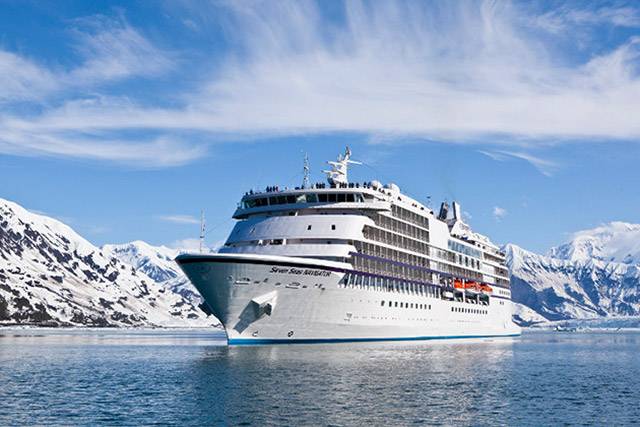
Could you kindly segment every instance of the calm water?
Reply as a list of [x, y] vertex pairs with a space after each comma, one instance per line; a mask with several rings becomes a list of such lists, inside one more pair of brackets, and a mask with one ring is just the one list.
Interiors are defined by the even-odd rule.
[[133, 425], [391, 425], [620, 425], [640, 422], [640, 333], [527, 333], [517, 340], [478, 342], [446, 342], [275, 346], [226, 348], [221, 335], [215, 332], [48, 331], [0, 331], [0, 425], [82, 424]]

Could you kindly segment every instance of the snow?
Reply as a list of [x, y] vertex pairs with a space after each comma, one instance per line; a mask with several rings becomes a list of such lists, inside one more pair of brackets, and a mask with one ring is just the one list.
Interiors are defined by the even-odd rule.
[[197, 291], [180, 269], [174, 259], [182, 250], [168, 248], [164, 246], [153, 246], [143, 241], [139, 240], [119, 245], [104, 245], [102, 248], [103, 252], [124, 262], [145, 273], [156, 282], [157, 286], [164, 288], [171, 292], [181, 295], [195, 305], [201, 304], [204, 301]]
[[516, 322], [521, 326], [528, 326], [540, 323], [548, 322], [548, 319], [547, 319], [532, 309], [522, 304], [518, 303], [513, 303], [513, 317]]
[[622, 222], [612, 222], [589, 230], [579, 231], [573, 235], [571, 241], [553, 249], [549, 252], [549, 256], [574, 262], [588, 262], [594, 259], [602, 261], [629, 264], [640, 264], [640, 224], [633, 224]]
[[572, 241], [550, 251], [548, 256], [538, 255], [512, 244], [506, 245], [507, 262], [511, 272], [512, 297], [515, 302], [526, 306], [538, 314], [550, 320], [579, 319], [636, 315], [640, 315], [640, 271], [638, 260], [640, 252], [640, 225], [616, 222], [576, 233]]
[[84, 239], [68, 226], [52, 218], [32, 213], [15, 203], [0, 198], [0, 324], [13, 324], [107, 326], [159, 326], [194, 327], [210, 325], [217, 322], [201, 311], [192, 301], [163, 287], [155, 285], [155, 281], [140, 270], [111, 256]]

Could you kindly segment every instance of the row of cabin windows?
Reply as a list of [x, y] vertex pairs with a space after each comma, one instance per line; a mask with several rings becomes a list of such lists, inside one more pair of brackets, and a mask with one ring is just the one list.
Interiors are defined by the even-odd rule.
[[[478, 272], [455, 266], [428, 260], [428, 259], [417, 255], [409, 254], [382, 246], [360, 241], [355, 241], [354, 245], [359, 254], [353, 254], [353, 259], [352, 263], [355, 269], [368, 273], [392, 276], [410, 280], [423, 281], [432, 282], [432, 272], [424, 269], [431, 269], [450, 274], [456, 277], [463, 277], [479, 281], [483, 281], [483, 275]], [[366, 257], [360, 256], [360, 254], [367, 255]]]
[[275, 195], [267, 197], [262, 197], [247, 199], [242, 201], [242, 208], [251, 208], [286, 204], [303, 203], [328, 203], [351, 202], [364, 202], [364, 196], [360, 193], [305, 193], [307, 194], [287, 195]]
[[377, 226], [385, 229], [411, 237], [415, 239], [427, 242], [429, 241], [429, 233], [427, 230], [400, 220], [385, 215], [377, 214], [372, 218]]
[[482, 273], [464, 268], [443, 263], [432, 261], [432, 265], [434, 270], [440, 271], [449, 274], [453, 276], [477, 281], [481, 282], [483, 281], [483, 277]]
[[[352, 256], [352, 264], [355, 269], [366, 273], [377, 274], [383, 276], [389, 276], [409, 280], [413, 280], [421, 282], [432, 282], [431, 273], [424, 268], [420, 268], [419, 264], [415, 262], [411, 264], [405, 264], [381, 258], [375, 258], [354, 253]], [[419, 261], [421, 260], [412, 260]]]
[[399, 293], [427, 297], [440, 298], [440, 287], [424, 283], [414, 283], [387, 277], [378, 277], [359, 274], [347, 273], [343, 278], [338, 286], [346, 288], [370, 290], [388, 292]]
[[421, 253], [429, 256], [429, 246], [425, 241], [421, 241], [392, 232], [365, 225], [363, 230], [363, 234], [366, 239], [375, 241], [415, 252]]
[[397, 205], [392, 205], [392, 214], [396, 217], [427, 229], [429, 228], [429, 221], [427, 217], [403, 208]]
[[473, 314], [481, 314], [485, 315], [489, 313], [488, 312], [487, 310], [473, 308], [459, 307], [451, 307], [451, 311], [454, 312], [466, 313]]
[[[388, 307], [395, 307], [411, 309], [416, 309], [431, 310], [431, 305], [429, 304], [414, 303], [410, 303], [394, 301], [388, 301], [387, 304]], [[383, 307], [385, 306], [385, 302], [383, 299], [381, 302], [381, 306]]]

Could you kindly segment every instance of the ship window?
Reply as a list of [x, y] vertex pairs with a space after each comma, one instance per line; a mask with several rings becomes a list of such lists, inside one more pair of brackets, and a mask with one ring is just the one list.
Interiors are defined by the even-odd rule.
[[326, 194], [318, 194], [318, 198], [319, 202], [323, 203], [328, 201], [328, 195]]
[[278, 196], [278, 204], [286, 204], [287, 202], [287, 196], [283, 196], [285, 195], [281, 196]]
[[317, 203], [318, 201], [318, 195], [314, 193], [310, 193], [306, 194], [306, 201], [309, 203]]
[[270, 205], [274, 205], [278, 204], [277, 199], [277, 197], [275, 196], [271, 197], [270, 196], [269, 201]]
[[337, 195], [335, 193], [331, 193], [329, 194], [328, 195], [328, 202], [336, 202], [337, 200]]
[[349, 202], [354, 202], [355, 200], [355, 195], [352, 193], [350, 193], [346, 195], [346, 201]]
[[312, 225], [308, 225], [307, 228], [308, 231], [312, 229]]
[[381, 302], [381, 306], [384, 306], [385, 305], [385, 301], [383, 299]]
[[307, 201], [306, 196], [305, 194], [300, 194], [302, 195], [297, 195], [295, 199], [296, 203], [305, 203]]
[[337, 229], [336, 228], [335, 224], [332, 224], [331, 229], [333, 230]]
[[346, 200], [346, 194], [344, 193], [339, 193], [337, 196], [337, 202], [345, 202]]
[[398, 303], [397, 300], [395, 303], [395, 307], [398, 307]]
[[287, 197], [286, 195], [286, 202], [290, 204], [296, 202], [296, 196], [292, 195], [288, 195]]

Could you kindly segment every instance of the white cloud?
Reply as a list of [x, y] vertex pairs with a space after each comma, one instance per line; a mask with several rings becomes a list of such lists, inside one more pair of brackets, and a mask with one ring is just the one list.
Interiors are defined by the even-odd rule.
[[640, 27], [640, 10], [627, 6], [605, 6], [593, 8], [589, 2], [584, 2], [582, 6], [587, 6], [577, 9], [566, 5], [556, 8], [537, 17], [532, 21], [534, 25], [554, 33], [564, 32], [570, 30], [575, 32], [575, 26], [606, 25], [631, 28]]
[[519, 151], [495, 150], [480, 150], [479, 152], [486, 155], [496, 161], [506, 161], [511, 158], [515, 158], [527, 161], [533, 166], [542, 174], [549, 177], [553, 175], [561, 166], [557, 163], [525, 152]]
[[498, 221], [502, 220], [507, 214], [508, 213], [507, 210], [501, 207], [497, 206], [496, 205], [493, 209], [493, 214], [494, 218]]
[[[175, 136], [187, 132], [206, 137], [223, 135], [237, 139], [265, 134], [278, 135], [343, 131], [366, 133], [375, 141], [428, 140], [470, 144], [495, 139], [495, 145], [502, 145], [503, 155], [528, 161], [547, 176], [558, 166], [523, 149], [537, 145], [606, 138], [630, 141], [640, 138], [640, 123], [634, 112], [640, 110], [640, 37], [632, 37], [608, 51], [594, 50], [589, 60], [575, 64], [556, 49], [554, 36], [543, 30], [544, 37], [522, 22], [533, 21], [538, 16], [516, 4], [500, 2], [378, 2], [364, 3], [346, 1], [344, 20], [329, 23], [314, 3], [227, 3], [233, 28], [229, 35], [236, 50], [215, 63], [220, 64], [195, 90], [177, 96], [169, 86], [161, 95], [180, 102], [168, 108], [126, 97], [68, 96], [63, 102], [47, 104], [40, 114], [0, 113], [0, 153], [70, 156], [156, 166], [183, 164], [205, 155], [206, 149]], [[60, 75], [15, 54], [0, 61], [0, 73], [15, 100], [24, 99], [31, 83], [41, 92], [93, 88], [102, 83], [138, 77], [152, 78], [178, 64], [123, 20], [104, 24], [99, 18], [90, 31], [83, 32], [78, 48], [86, 60], [77, 68]], [[633, 26], [639, 10], [629, 13], [620, 8], [592, 12], [618, 26]], [[595, 19], [580, 9], [567, 9], [562, 18], [569, 25], [587, 25]], [[158, 135], [156, 139], [140, 142], [127, 134], [141, 130]], [[23, 62], [30, 71], [25, 78], [16, 74]], [[47, 87], [46, 75], [55, 75], [53, 87]]]
[[181, 224], [199, 224], [200, 220], [190, 215], [161, 215], [157, 217], [163, 221]]
[[99, 15], [88, 19], [84, 19], [80, 22], [90, 31], [75, 30], [78, 41], [77, 49], [85, 59], [84, 63], [79, 67], [72, 70], [66, 77], [69, 84], [88, 84], [126, 78], [134, 76], [153, 76], [163, 73], [172, 67], [173, 63], [167, 54], [159, 49], [122, 19], [114, 20]]
[[44, 93], [49, 93], [58, 87], [58, 83], [55, 77], [51, 72], [28, 59], [7, 51], [0, 50], [0, 103], [12, 101], [33, 101], [41, 98]]

